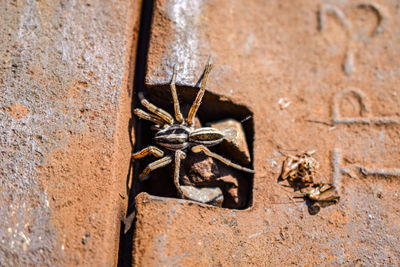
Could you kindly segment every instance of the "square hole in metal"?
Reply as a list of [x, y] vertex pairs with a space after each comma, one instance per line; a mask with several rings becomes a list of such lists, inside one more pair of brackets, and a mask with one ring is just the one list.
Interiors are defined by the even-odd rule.
[[[233, 209], [244, 209], [252, 206], [253, 174], [233, 168], [221, 162], [202, 153], [193, 153], [190, 149], [185, 149], [186, 158], [182, 160], [180, 170], [180, 184], [197, 189], [201, 188], [207, 190], [213, 188], [223, 194], [222, 207]], [[239, 105], [225, 99], [222, 101], [219, 95], [206, 91], [197, 114], [195, 128], [209, 126], [218, 127], [218, 125], [240, 125], [235, 129], [229, 130], [243, 133], [244, 139], [241, 147], [225, 138], [223, 142], [210, 148], [211, 151], [235, 163], [247, 168], [252, 168], [254, 125], [252, 113], [247, 107]], [[174, 162], [167, 166], [152, 171], [144, 181], [135, 183], [138, 187], [136, 192], [146, 192], [153, 195], [165, 197], [179, 197], [173, 180]], [[156, 86], [148, 88], [146, 98], [152, 103], [168, 112], [174, 117], [174, 108], [169, 86]], [[143, 120], [136, 120], [136, 152], [150, 145], [157, 146], [153, 140], [156, 130], [152, 129], [153, 123]], [[178, 87], [177, 92], [183, 116], [185, 119], [199, 89], [191, 87]], [[136, 166], [134, 175], [135, 179], [147, 165], [156, 160], [152, 155], [135, 161]], [[220, 205], [217, 200], [212, 197], [205, 199], [209, 200], [208, 204]], [[219, 129], [225, 132], [230, 129]], [[169, 154], [174, 151], [164, 151]]]

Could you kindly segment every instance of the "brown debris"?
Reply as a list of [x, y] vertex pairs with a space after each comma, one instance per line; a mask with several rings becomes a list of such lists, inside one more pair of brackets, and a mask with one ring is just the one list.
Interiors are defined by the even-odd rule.
[[319, 168], [319, 163], [312, 156], [314, 151], [309, 152], [305, 152], [297, 154], [294, 156], [291, 155], [287, 156], [282, 165], [282, 171], [280, 177], [281, 180], [287, 180], [291, 183], [300, 183], [306, 185], [313, 184], [316, 173]]
[[316, 202], [335, 203], [339, 201], [340, 197], [336, 187], [332, 184], [324, 183], [317, 181], [316, 176], [319, 166], [319, 162], [311, 156], [316, 152], [315, 151], [305, 152], [299, 153], [294, 156], [290, 155], [287, 156], [282, 165], [282, 171], [279, 180], [287, 180], [294, 191], [300, 191], [299, 196], [306, 197], [310, 200]]

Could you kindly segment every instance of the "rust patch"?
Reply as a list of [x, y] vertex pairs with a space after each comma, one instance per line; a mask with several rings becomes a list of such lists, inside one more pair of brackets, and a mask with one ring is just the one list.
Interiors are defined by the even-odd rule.
[[28, 115], [30, 111], [29, 108], [23, 105], [18, 104], [14, 104], [14, 105], [7, 107], [6, 110], [9, 116], [13, 117], [15, 119], [19, 120], [24, 118]]
[[115, 230], [119, 221], [122, 217], [123, 201], [119, 198], [120, 188], [116, 188], [116, 183], [113, 179], [111, 155], [113, 150], [112, 144], [103, 141], [103, 137], [95, 134], [72, 136], [66, 147], [55, 151], [49, 156], [45, 165], [38, 170], [41, 174], [39, 181], [45, 187], [50, 199], [50, 203], [53, 213], [53, 223], [60, 234], [59, 239], [60, 245], [65, 252], [65, 260], [80, 265], [85, 265], [91, 263], [99, 263], [115, 258], [116, 247], [113, 239], [116, 235]]

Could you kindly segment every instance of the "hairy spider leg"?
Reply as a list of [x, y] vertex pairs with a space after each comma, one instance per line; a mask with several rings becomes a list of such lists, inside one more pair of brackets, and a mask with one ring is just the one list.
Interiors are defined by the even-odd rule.
[[174, 183], [176, 188], [178, 192], [179, 197], [182, 198], [185, 196], [180, 186], [179, 180], [180, 174], [180, 170], [181, 160], [183, 160], [186, 156], [186, 154], [181, 150], [176, 150], [175, 153], [175, 157], [174, 176]]
[[165, 124], [165, 122], [160, 118], [152, 114], [150, 114], [138, 108], [137, 108], [135, 109], [134, 110], [134, 114], [141, 118], [152, 122], [159, 126], [164, 126]]
[[154, 146], [148, 146], [140, 151], [132, 154], [132, 159], [138, 159], [147, 156], [148, 154], [152, 154], [154, 156], [158, 158], [162, 157], [164, 154], [164, 152], [158, 148]]
[[152, 112], [161, 119], [168, 124], [172, 125], [174, 122], [173, 118], [169, 113], [162, 109], [157, 107], [153, 104], [148, 101], [149, 100], [143, 99], [141, 100], [141, 104], [147, 108], [148, 110]]
[[205, 89], [206, 85], [209, 74], [212, 68], [211, 57], [209, 57], [208, 61], [205, 67], [204, 76], [201, 83], [201, 86], [195, 99], [189, 111], [187, 119], [187, 122], [189, 126], [193, 126], [195, 121], [195, 116], [202, 101], [203, 95], [204, 97]]
[[170, 155], [168, 155], [164, 157], [149, 164], [142, 172], [139, 176], [139, 180], [143, 180], [150, 172], [162, 167], [163, 167], [171, 163], [172, 161], [172, 156]]
[[171, 92], [174, 104], [175, 117], [177, 122], [181, 124], [183, 121], [183, 117], [180, 108], [179, 100], [177, 96], [176, 85], [175, 86], [176, 78], [176, 74], [177, 76], [176, 69], [176, 65], [174, 65], [173, 70], [173, 74], [172, 79], [170, 85]]
[[202, 152], [211, 157], [216, 159], [229, 166], [245, 172], [251, 173], [255, 173], [255, 171], [251, 169], [243, 167], [239, 165], [234, 163], [227, 159], [215, 153], [211, 152], [208, 148], [203, 145], [198, 145], [193, 147], [192, 148], [192, 152], [197, 153]]

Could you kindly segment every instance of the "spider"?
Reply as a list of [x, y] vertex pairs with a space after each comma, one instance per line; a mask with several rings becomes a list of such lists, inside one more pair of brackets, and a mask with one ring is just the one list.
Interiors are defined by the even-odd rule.
[[196, 114], [204, 96], [207, 79], [212, 68], [210, 57], [205, 67], [204, 75], [199, 90], [185, 120], [181, 112], [175, 84], [177, 72], [174, 65], [173, 72], [170, 88], [174, 104], [175, 120], [169, 113], [162, 109], [157, 107], [144, 98], [141, 100], [141, 104], [151, 113], [146, 112], [138, 108], [134, 109], [134, 114], [143, 119], [153, 122], [157, 131], [152, 140], [163, 149], [151, 145], [133, 154], [131, 158], [136, 159], [141, 158], [151, 154], [159, 159], [149, 164], [142, 172], [139, 176], [139, 180], [143, 180], [151, 171], [168, 165], [174, 162], [174, 183], [180, 198], [191, 199], [182, 189], [179, 181], [181, 160], [185, 159], [189, 149], [194, 153], [198, 153], [202, 152], [208, 156], [218, 160], [229, 166], [245, 172], [255, 174], [254, 170], [238, 165], [223, 157], [209, 150], [208, 147], [216, 145], [222, 142], [224, 138], [224, 134], [217, 129], [210, 127], [194, 128]]

